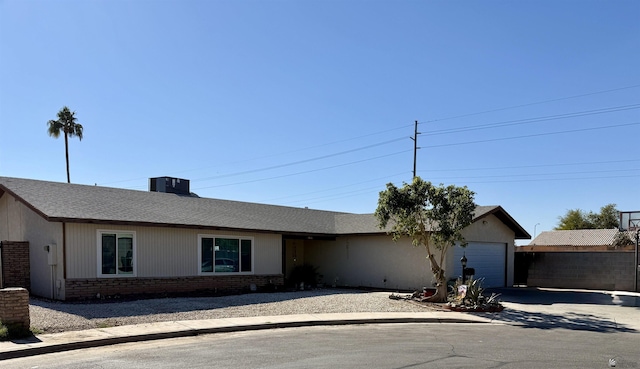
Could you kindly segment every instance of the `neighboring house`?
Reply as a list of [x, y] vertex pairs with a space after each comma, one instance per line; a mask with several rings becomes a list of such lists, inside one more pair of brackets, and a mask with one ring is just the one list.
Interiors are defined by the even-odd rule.
[[[586, 229], [582, 230], [564, 230], [543, 232], [539, 235], [526, 246], [516, 247], [516, 284], [540, 287], [572, 288], [634, 291], [636, 275], [634, 259], [636, 255], [634, 244], [618, 247], [614, 247], [614, 240], [619, 230], [615, 229]], [[630, 241], [634, 239], [634, 232], [626, 231]]]
[[[0, 177], [0, 240], [4, 240], [3, 253], [23, 241], [30, 261], [30, 292], [35, 295], [62, 300], [84, 299], [102, 296], [154, 293], [204, 293], [227, 292], [282, 286], [293, 267], [307, 263], [316, 267], [324, 285], [399, 289], [413, 289], [432, 284], [433, 280], [424, 249], [413, 247], [407, 238], [396, 243], [379, 227], [373, 214], [354, 214], [204, 198], [189, 193], [189, 181], [165, 177], [151, 179], [149, 192], [25, 179]], [[445, 267], [449, 278], [461, 275], [460, 257], [465, 253], [470, 267], [475, 268], [477, 277], [486, 277], [489, 286], [504, 286], [513, 284], [514, 239], [529, 239], [528, 233], [500, 206], [479, 206], [474, 215], [474, 223], [463, 232], [470, 245], [464, 249], [457, 247], [449, 253]], [[7, 276], [6, 263], [1, 274]]]

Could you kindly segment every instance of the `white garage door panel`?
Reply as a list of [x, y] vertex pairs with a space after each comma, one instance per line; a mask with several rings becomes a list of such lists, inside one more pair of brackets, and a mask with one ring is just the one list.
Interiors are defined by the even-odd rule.
[[467, 267], [475, 269], [475, 278], [484, 278], [483, 287], [504, 287], [506, 284], [505, 278], [506, 274], [506, 255], [507, 245], [503, 243], [486, 243], [471, 242], [464, 248], [457, 246], [454, 249], [454, 276], [462, 276], [462, 269], [460, 260], [464, 254], [468, 260]]

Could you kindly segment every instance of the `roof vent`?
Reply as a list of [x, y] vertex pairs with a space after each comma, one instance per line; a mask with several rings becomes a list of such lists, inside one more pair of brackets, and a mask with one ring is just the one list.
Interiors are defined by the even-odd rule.
[[190, 195], [190, 187], [189, 180], [177, 178], [169, 177], [164, 177], [150, 178], [149, 187], [150, 192], [156, 192], [171, 193], [181, 195]]

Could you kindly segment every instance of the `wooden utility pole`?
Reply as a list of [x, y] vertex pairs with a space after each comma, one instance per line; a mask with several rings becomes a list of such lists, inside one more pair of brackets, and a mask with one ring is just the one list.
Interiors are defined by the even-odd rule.
[[413, 171], [413, 179], [417, 176], [416, 172], [417, 152], [419, 148], [417, 145], [417, 139], [419, 134], [418, 129], [418, 121], [416, 120], [415, 122], [414, 135], [413, 137], [409, 137], [414, 141], [414, 150]]

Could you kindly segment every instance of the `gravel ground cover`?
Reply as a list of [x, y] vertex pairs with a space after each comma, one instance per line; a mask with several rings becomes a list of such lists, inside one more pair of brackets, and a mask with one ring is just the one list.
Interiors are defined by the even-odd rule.
[[371, 292], [336, 289], [319, 289], [307, 291], [265, 293], [257, 293], [217, 297], [200, 297], [145, 299], [130, 301], [93, 302], [89, 303], [69, 303], [31, 299], [30, 304], [30, 312], [31, 326], [39, 331], [47, 333], [166, 321], [192, 320], [258, 316], [287, 315], [292, 314], [358, 312], [422, 312], [439, 308], [434, 305], [419, 304], [408, 301], [389, 299], [390, 292]]

